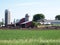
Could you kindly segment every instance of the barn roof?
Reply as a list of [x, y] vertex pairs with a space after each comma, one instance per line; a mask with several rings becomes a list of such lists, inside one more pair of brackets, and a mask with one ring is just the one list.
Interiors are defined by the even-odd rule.
[[25, 24], [30, 22], [32, 21], [27, 21], [20, 24]]

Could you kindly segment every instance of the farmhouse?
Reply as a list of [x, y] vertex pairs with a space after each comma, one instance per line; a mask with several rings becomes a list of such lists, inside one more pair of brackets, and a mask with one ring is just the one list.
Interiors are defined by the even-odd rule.
[[38, 20], [39, 23], [44, 24], [48, 24], [60, 26], [60, 20], [51, 20], [41, 19], [43, 20]]

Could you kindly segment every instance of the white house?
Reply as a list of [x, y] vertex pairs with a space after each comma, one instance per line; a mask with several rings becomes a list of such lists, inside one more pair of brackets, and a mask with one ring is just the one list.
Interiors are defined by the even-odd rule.
[[60, 20], [51, 20], [41, 19], [43, 20], [38, 20], [39, 23], [44, 24], [49, 24], [56, 25], [60, 25]]

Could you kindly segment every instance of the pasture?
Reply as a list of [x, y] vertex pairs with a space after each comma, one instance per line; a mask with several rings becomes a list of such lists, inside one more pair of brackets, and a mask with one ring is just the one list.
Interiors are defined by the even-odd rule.
[[0, 33], [0, 45], [60, 45], [60, 30], [16, 30], [18, 29], [14, 30], [2, 30], [1, 28]]

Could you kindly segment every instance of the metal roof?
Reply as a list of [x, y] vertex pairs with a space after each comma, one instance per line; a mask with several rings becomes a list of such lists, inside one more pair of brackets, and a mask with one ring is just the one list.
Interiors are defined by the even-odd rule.
[[60, 22], [60, 20], [45, 20], [45, 22]]
[[38, 20], [38, 22], [44, 22], [42, 21], [47, 22], [60, 22], [60, 20], [49, 20], [43, 19], [45, 20]]
[[30, 22], [32, 21], [27, 21], [20, 24], [25, 24]]

